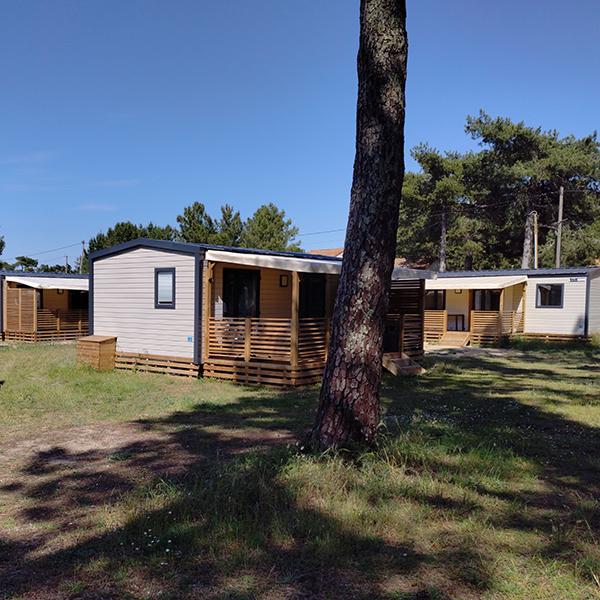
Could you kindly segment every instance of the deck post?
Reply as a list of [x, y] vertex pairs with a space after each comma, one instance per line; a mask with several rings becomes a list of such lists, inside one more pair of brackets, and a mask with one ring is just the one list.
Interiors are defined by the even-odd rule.
[[498, 336], [501, 337], [503, 333], [503, 326], [504, 306], [504, 302], [505, 288], [502, 288], [500, 293], [499, 306], [499, 313]]
[[18, 290], [18, 320], [19, 332], [23, 331], [22, 330], [22, 290], [20, 287]]
[[57, 333], [60, 333], [61, 319], [60, 313], [60, 309], [57, 309], [56, 328]]
[[203, 289], [205, 290], [206, 305], [204, 308], [205, 327], [204, 325], [205, 347], [205, 351], [204, 360], [208, 359], [210, 352], [210, 321], [212, 309], [213, 274], [214, 268], [214, 262], [208, 262], [204, 270], [205, 278]]
[[33, 333], [37, 335], [38, 325], [38, 319], [37, 298], [37, 294], [38, 294], [37, 290], [33, 290]]
[[251, 359], [251, 318], [245, 318], [244, 325], [245, 325], [244, 332], [244, 362], [249, 363]]
[[292, 371], [296, 370], [298, 367], [298, 349], [299, 327], [299, 306], [300, 284], [299, 273], [293, 270], [292, 275], [292, 292], [291, 315], [291, 347], [290, 351]]
[[403, 312], [400, 316], [400, 321], [399, 342], [399, 351], [401, 355], [404, 351], [404, 318], [405, 316]]
[[421, 279], [419, 283], [419, 303], [420, 325], [420, 350], [419, 355], [422, 356], [424, 352], [425, 338], [425, 302], [426, 286], [425, 279]]

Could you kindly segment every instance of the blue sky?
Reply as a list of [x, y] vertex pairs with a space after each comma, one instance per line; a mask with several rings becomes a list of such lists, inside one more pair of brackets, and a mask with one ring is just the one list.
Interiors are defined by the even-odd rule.
[[[272, 201], [282, 207], [300, 228], [305, 249], [341, 245], [343, 232], [305, 235], [345, 227], [354, 152], [356, 80], [355, 61], [358, 39], [358, 0], [296, 1], [288, 0], [109, 0], [71, 1], [3, 0], [0, 26], [0, 233], [6, 240], [5, 260], [77, 243], [118, 221], [173, 223], [184, 206], [198, 199], [215, 215], [222, 203], [232, 203], [247, 217], [259, 204]], [[410, 52], [407, 94], [407, 149], [424, 140], [441, 149], [465, 150], [473, 145], [463, 132], [465, 117], [483, 108], [490, 112], [580, 136], [599, 127], [600, 65], [600, 10], [596, 0], [581, 0], [570, 3], [547, 0], [488, 2], [472, 0], [408, 0]], [[39, 255], [40, 262], [59, 262], [78, 252], [77, 247]]]

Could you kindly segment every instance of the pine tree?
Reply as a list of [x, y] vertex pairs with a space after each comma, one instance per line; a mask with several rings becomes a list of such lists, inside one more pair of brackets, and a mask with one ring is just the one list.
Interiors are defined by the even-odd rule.
[[279, 209], [272, 202], [259, 207], [252, 216], [244, 223], [244, 230], [241, 237], [241, 245], [248, 248], [265, 249], [284, 251], [301, 251], [300, 247], [295, 239], [298, 234], [298, 228], [293, 225], [291, 219], [286, 219], [285, 211]]
[[216, 224], [206, 210], [205, 205], [199, 202], [194, 202], [191, 206], [185, 207], [182, 215], [177, 216], [176, 220], [179, 225], [179, 235], [183, 241], [195, 243], [214, 243], [217, 232]]
[[399, 207], [404, 171], [404, 146], [405, 88], [407, 49], [405, 1], [397, 0], [360, 0], [360, 40], [358, 58], [358, 91], [356, 153], [344, 257], [332, 320], [331, 337], [317, 415], [311, 436], [311, 446], [320, 449], [355, 443], [373, 443], [380, 420], [379, 392], [382, 366], [382, 348], [388, 293], [393, 266]]
[[240, 215], [239, 211], [235, 211], [231, 205], [226, 204], [221, 207], [221, 217], [216, 226], [217, 232], [213, 242], [219, 245], [235, 247], [240, 246], [244, 225]]

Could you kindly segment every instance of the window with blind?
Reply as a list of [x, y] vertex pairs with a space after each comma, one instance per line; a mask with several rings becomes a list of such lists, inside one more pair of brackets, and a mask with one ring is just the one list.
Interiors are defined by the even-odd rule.
[[155, 309], [175, 309], [175, 268], [155, 268]]

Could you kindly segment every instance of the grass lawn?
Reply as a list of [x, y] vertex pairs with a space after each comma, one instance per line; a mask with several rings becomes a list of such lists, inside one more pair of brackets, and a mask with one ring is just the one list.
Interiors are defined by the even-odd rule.
[[599, 347], [520, 345], [505, 352], [429, 356], [426, 375], [415, 378], [385, 378], [383, 386], [384, 415], [380, 448], [358, 454], [302, 455], [296, 444], [311, 423], [318, 390], [287, 392], [241, 387], [209, 380], [189, 381], [131, 373], [98, 373], [75, 365], [73, 345], [0, 347], [0, 486], [0, 598], [208, 598], [213, 599], [348, 598], [400, 600], [485, 599], [589, 599], [600, 597], [600, 351]]

